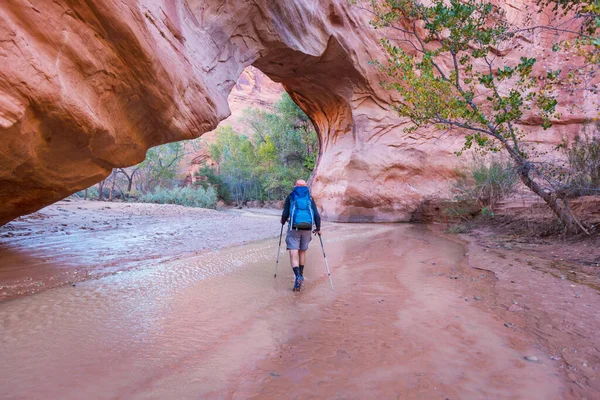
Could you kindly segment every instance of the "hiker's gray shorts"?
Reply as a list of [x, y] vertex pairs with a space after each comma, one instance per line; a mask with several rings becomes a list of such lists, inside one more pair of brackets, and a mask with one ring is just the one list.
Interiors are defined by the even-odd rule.
[[311, 230], [297, 230], [293, 229], [287, 231], [286, 240], [287, 250], [299, 250], [306, 251], [312, 238], [311, 237]]

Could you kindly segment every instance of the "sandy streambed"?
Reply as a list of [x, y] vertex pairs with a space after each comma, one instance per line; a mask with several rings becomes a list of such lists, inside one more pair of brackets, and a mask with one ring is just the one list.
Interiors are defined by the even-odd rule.
[[0, 228], [0, 301], [40, 292], [51, 288], [123, 272], [135, 268], [151, 267], [157, 263], [189, 256], [278, 235], [277, 211], [247, 212], [225, 212], [172, 205], [86, 201], [60, 201], [38, 212], [18, 219]]
[[[330, 289], [318, 241], [312, 243], [308, 256], [304, 292], [291, 293], [291, 271], [284, 254], [277, 279], [272, 279], [278, 241], [270, 239], [170, 260], [157, 259], [148, 268], [134, 268], [124, 272], [0, 303], [0, 334], [3, 358], [0, 368], [1, 398], [126, 399], [222, 399], [338, 398], [349, 399], [380, 398], [433, 399], [556, 399], [570, 396], [568, 383], [558, 365], [546, 357], [535, 336], [506, 328], [504, 320], [469, 294], [474, 282], [489, 289], [496, 278], [490, 273], [468, 267], [465, 261], [465, 246], [431, 233], [426, 227], [406, 225], [326, 225], [324, 238], [336, 291]], [[524, 356], [536, 356], [538, 361], [526, 361]], [[276, 218], [269, 222], [278, 230]]]

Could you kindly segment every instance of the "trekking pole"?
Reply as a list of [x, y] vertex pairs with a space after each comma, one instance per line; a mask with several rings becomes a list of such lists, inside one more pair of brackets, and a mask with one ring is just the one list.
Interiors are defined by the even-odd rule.
[[281, 231], [279, 241], [278, 251], [277, 256], [276, 267], [274, 277], [275, 279], [277, 275], [278, 264], [280, 253], [281, 243], [283, 230], [284, 224], [282, 224], [281, 229]]
[[319, 238], [321, 246], [323, 253], [327, 271], [329, 278], [332, 290], [334, 290], [334, 289], [330, 272], [327, 261], [326, 256], [324, 249], [322, 238], [320, 233], [318, 233]]

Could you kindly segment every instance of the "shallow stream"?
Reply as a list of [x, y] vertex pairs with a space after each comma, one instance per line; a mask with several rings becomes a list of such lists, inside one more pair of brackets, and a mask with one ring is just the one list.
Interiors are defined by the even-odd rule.
[[273, 278], [278, 238], [274, 238], [172, 261], [159, 261], [137, 269], [0, 303], [0, 399], [136, 399], [275, 398], [530, 399], [560, 398], [561, 380], [553, 366], [524, 362], [522, 350], [513, 347], [510, 332], [493, 316], [461, 299], [457, 281], [438, 275], [439, 271], [459, 273], [465, 250], [462, 245], [436, 236], [420, 225], [333, 225], [323, 236], [335, 288], [331, 291], [318, 239], [311, 242], [306, 269], [307, 280], [302, 293], [292, 293], [292, 274], [286, 252], [282, 249], [278, 278]]

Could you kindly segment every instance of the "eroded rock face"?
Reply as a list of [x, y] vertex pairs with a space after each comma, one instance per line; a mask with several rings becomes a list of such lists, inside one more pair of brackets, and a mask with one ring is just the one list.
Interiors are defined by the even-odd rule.
[[[0, 223], [53, 202], [106, 177], [114, 166], [132, 165], [143, 160], [147, 148], [166, 142], [192, 138], [214, 128], [220, 119], [228, 115], [226, 97], [231, 87], [229, 75], [221, 72], [222, 77], [207, 85], [206, 76], [218, 61], [216, 48], [182, 1], [82, 1], [34, 2], [26, 5], [20, 0], [0, 2], [0, 53], [3, 59], [0, 74], [0, 197]], [[228, 73], [235, 79], [240, 71], [233, 69]]]
[[[38, 209], [104, 178], [113, 167], [132, 165], [142, 160], [148, 147], [171, 141], [193, 138], [211, 130], [230, 113], [226, 99], [245, 67], [252, 64], [284, 87], [316, 124], [322, 149], [313, 181], [313, 192], [326, 218], [341, 221], [406, 221], [425, 196], [445, 194], [448, 179], [453, 177], [457, 160], [453, 153], [461, 145], [461, 138], [440, 132], [404, 133], [403, 124], [389, 110], [390, 94], [379, 88], [380, 77], [369, 62], [383, 57], [378, 47], [376, 33], [368, 26], [369, 14], [340, 0], [235, 0], [113, 0], [37, 2], [25, 6], [20, 0], [5, 0], [0, 3], [0, 54], [3, 60], [0, 76], [0, 203], [0, 223]], [[570, 119], [563, 116], [564, 128]]]

